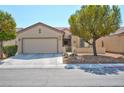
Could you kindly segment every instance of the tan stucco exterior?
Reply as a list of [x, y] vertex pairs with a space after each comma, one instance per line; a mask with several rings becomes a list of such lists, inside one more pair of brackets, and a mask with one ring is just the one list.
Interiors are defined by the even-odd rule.
[[[78, 53], [93, 53], [93, 48], [89, 48], [83, 47], [85, 48], [77, 48], [76, 51]], [[98, 54], [104, 54], [105, 52], [105, 48], [99, 47], [96, 48]]]
[[78, 48], [80, 46], [80, 42], [79, 44], [80, 41], [80, 38], [77, 36], [73, 36], [72, 34], [71, 43], [72, 47]]
[[[63, 33], [60, 33], [56, 31], [58, 30], [43, 25], [39, 23], [37, 25], [29, 27], [18, 33], [17, 34], [17, 38], [14, 40], [9, 41], [5, 42], [4, 41], [4, 46], [9, 45], [13, 45], [17, 44], [18, 46], [18, 54], [22, 53], [26, 53], [24, 48], [27, 47], [25, 48], [29, 49], [29, 50], [31, 54], [32, 51], [32, 53], [36, 53], [38, 52], [33, 52], [33, 50], [30, 50], [31, 49], [33, 49], [34, 44], [38, 44], [36, 45], [37, 47], [37, 49], [46, 49], [48, 51], [44, 51], [38, 50], [40, 51], [37, 53], [41, 53], [41, 52], [45, 53], [50, 52], [50, 53], [54, 52], [54, 51], [57, 47], [57, 52], [60, 53], [62, 52], [63, 42], [62, 43], [63, 39]], [[40, 48], [42, 44], [41, 45], [42, 41], [44, 45], [43, 47], [45, 46], [45, 48], [41, 48]], [[25, 40], [30, 39], [29, 42], [29, 43], [26, 41], [24, 40], [27, 39]], [[25, 42], [28, 43], [26, 46], [24, 44]], [[41, 42], [38, 40], [42, 40]], [[38, 30], [41, 29], [40, 31]], [[35, 38], [35, 42], [34, 40]], [[28, 51], [27, 49], [26, 51]], [[35, 50], [37, 51], [39, 51], [37, 50]], [[38, 43], [35, 43], [36, 42]], [[31, 45], [28, 45], [29, 44]], [[50, 47], [52, 48], [49, 48]]]
[[[84, 43], [84, 47], [80, 47], [80, 38], [77, 36], [72, 36], [72, 42], [71, 40], [72, 44], [72, 49], [75, 48], [77, 53], [93, 53], [93, 49], [92, 46], [85, 42]], [[97, 53], [105, 53], [105, 48], [101, 47], [102, 46], [97, 46]], [[101, 44], [101, 43], [100, 42], [100, 44]]]
[[[120, 33], [122, 34], [113, 35], [104, 37], [102, 37], [96, 41], [97, 54], [98, 53], [113, 52], [116, 53], [124, 53], [124, 33]], [[86, 43], [85, 42], [85, 47], [84, 48], [80, 48], [80, 38], [76, 36], [72, 36], [72, 47], [73, 47], [77, 48], [77, 52], [80, 53], [88, 53], [93, 52], [92, 48], [88, 48], [87, 46], [89, 45]]]
[[64, 33], [64, 38], [66, 39], [70, 39], [72, 35], [70, 31], [67, 29], [63, 29]]
[[108, 36], [100, 38], [97, 42], [97, 47], [101, 47], [102, 46], [102, 42], [103, 42], [103, 46], [106, 50], [108, 52], [123, 53], [124, 53], [124, 34], [119, 35], [118, 33], [118, 35]]
[[[72, 35], [72, 39], [71, 37], [72, 41], [71, 39], [72, 47], [79, 48], [80, 48], [80, 38], [77, 36]], [[84, 47], [90, 47], [88, 43], [84, 42]]]
[[[57, 30], [52, 29], [49, 27], [45, 26], [41, 24], [37, 24], [37, 25], [32, 27], [28, 29], [26, 29], [20, 33], [19, 33], [17, 37], [19, 38], [17, 38], [18, 40], [18, 53], [26, 53], [24, 48], [26, 47], [27, 48], [27, 46], [26, 46], [24, 44], [25, 40], [23, 39], [31, 39], [32, 39], [32, 44], [31, 41], [31, 40], [30, 40], [29, 44], [31, 45], [28, 46], [29, 48], [28, 47], [29, 50], [33, 48], [34, 44], [36, 44], [35, 42], [40, 42], [38, 43], [37, 43], [37, 49], [40, 49], [39, 47], [41, 47], [42, 44], [41, 43], [39, 40], [39, 39], [41, 40], [42, 38], [43, 45], [44, 44], [48, 46], [42, 46], [46, 48], [42, 48], [43, 49], [46, 49], [46, 52], [45, 51], [42, 53], [49, 53], [49, 50], [51, 54], [51, 50], [52, 51], [50, 47], [52, 46], [52, 50], [54, 45], [55, 49], [57, 46], [58, 50], [57, 52], [61, 53], [62, 51], [62, 45], [63, 41], [62, 43], [63, 38], [63, 34], [56, 31]], [[50, 41], [51, 41], [52, 38], [56, 38], [56, 42], [52, 41], [53, 42], [47, 42]], [[36, 53], [35, 51], [31, 50], [32, 53]], [[40, 50], [39, 51], [38, 53], [43, 52]], [[41, 29], [40, 33], [39, 30], [39, 29]], [[48, 40], [46, 41], [46, 39], [50, 39]], [[35, 40], [35, 41], [33, 40], [34, 38]], [[43, 41], [44, 38], [45, 41]], [[53, 43], [53, 47], [52, 45]], [[39, 50], [35, 50], [37, 51]]]
[[58, 52], [57, 47], [57, 39], [55, 38], [31, 38], [27, 39], [23, 39], [23, 53], [57, 53]]

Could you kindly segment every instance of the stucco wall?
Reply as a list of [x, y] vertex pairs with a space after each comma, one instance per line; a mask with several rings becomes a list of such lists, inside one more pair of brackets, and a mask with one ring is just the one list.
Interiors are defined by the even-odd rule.
[[101, 46], [102, 44], [102, 40], [104, 44], [104, 48], [106, 49], [106, 51], [110, 52], [123, 53], [124, 53], [124, 35], [116, 35], [114, 36], [104, 37], [100, 38], [97, 42], [97, 46]]
[[71, 42], [72, 47], [78, 48], [79, 47], [79, 43], [80, 39], [79, 37], [75, 36], [72, 35]]
[[96, 47], [105, 47], [101, 45], [103, 44], [102, 43], [104, 39], [104, 37], [99, 38], [101, 39], [96, 40]]
[[[93, 53], [93, 48], [77, 48], [76, 51], [78, 53]], [[105, 48], [97, 48], [97, 53], [102, 54], [106, 53], [105, 52]]]
[[[72, 47], [75, 47], [78, 54], [79, 53], [93, 53], [92, 45], [91, 47], [88, 43], [84, 42], [84, 47], [81, 48], [80, 45], [80, 38], [76, 36], [72, 36]], [[97, 53], [105, 53], [105, 48], [102, 48], [101, 41], [96, 45], [97, 49]], [[97, 42], [98, 42], [98, 41], [97, 40]]]
[[[31, 28], [27, 29], [24, 31], [18, 34], [18, 39], [17, 37], [18, 43], [18, 53], [21, 53], [22, 51], [22, 39], [25, 38], [40, 38], [43, 37], [41, 38], [50, 37], [54, 37], [58, 38], [58, 52], [62, 52], [62, 46], [63, 34], [60, 33], [55, 31], [54, 30], [49, 28], [49, 27], [44, 26], [40, 24], [38, 25], [37, 25]], [[49, 46], [45, 46], [48, 47], [50, 47], [52, 43], [50, 43]], [[41, 33], [39, 33], [39, 29], [41, 29]]]
[[66, 39], [70, 39], [72, 34], [71, 33], [69, 30], [65, 29], [64, 30], [64, 34], [65, 32], [64, 37]]
[[[79, 48], [80, 48], [80, 38], [77, 36], [73, 36], [72, 34], [72, 41], [71, 39], [72, 47]], [[84, 42], [84, 47], [90, 47], [90, 45], [86, 42]]]

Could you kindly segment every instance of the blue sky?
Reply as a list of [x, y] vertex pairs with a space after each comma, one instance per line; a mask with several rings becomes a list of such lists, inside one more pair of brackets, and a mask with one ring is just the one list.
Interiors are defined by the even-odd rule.
[[[69, 16], [75, 12], [76, 10], [80, 9], [81, 6], [79, 5], [47, 5], [49, 6], [45, 5], [37, 6], [39, 5], [33, 6], [35, 5], [31, 6], [27, 5], [28, 6], [22, 6], [24, 5], [20, 6], [18, 5], [14, 6], [10, 5], [8, 6], [2, 5], [4, 6], [0, 5], [0, 10], [6, 11], [10, 13], [11, 13], [15, 20], [17, 24], [17, 27], [26, 27], [38, 22], [42, 22], [55, 27], [67, 27], [69, 26], [68, 21]], [[124, 26], [124, 6], [120, 6], [122, 19], [122, 26]]]

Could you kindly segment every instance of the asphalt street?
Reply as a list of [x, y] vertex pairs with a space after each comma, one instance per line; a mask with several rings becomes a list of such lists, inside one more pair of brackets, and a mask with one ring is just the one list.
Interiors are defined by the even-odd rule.
[[[55, 87], [72, 87], [72, 86], [76, 87], [81, 86], [81, 87], [92, 86], [124, 86], [124, 72], [122, 71], [117, 72], [117, 71], [112, 73], [95, 73], [94, 74], [93, 69], [72, 69], [48, 68], [36, 68], [32, 69], [30, 68], [26, 69], [22, 68], [14, 69], [14, 68], [12, 69], [0, 69], [0, 86], [3, 87], [37, 87], [48, 87], [46, 86]], [[98, 71], [96, 68], [94, 71], [96, 70], [98, 72]]]

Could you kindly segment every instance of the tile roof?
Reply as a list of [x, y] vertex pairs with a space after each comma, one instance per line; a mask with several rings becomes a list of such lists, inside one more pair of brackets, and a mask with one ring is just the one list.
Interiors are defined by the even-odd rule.
[[[110, 36], [116, 35], [120, 34], [119, 35], [123, 33], [124, 33], [124, 27], [120, 27], [116, 32], [110, 34]], [[54, 28], [59, 30], [57, 31], [64, 32], [64, 30], [68, 30], [69, 32], [69, 27], [55, 27]], [[23, 30], [25, 28], [16, 28], [16, 32], [19, 32]]]
[[115, 35], [121, 34], [124, 33], [124, 27], [120, 27], [116, 32], [110, 34], [110, 36]]
[[[68, 30], [69, 32], [69, 27], [54, 27], [60, 31], [64, 32], [64, 30]], [[25, 28], [16, 28], [16, 32], [19, 32]]]
[[65, 30], [69, 30], [69, 27], [55, 27], [56, 29], [64, 31]]
[[41, 25], [51, 28], [49, 29], [54, 29], [52, 30], [56, 31], [60, 33], [64, 33], [64, 32], [60, 30], [46, 24], [39, 22], [37, 23], [36, 23], [23, 29], [17, 28], [16, 31], [17, 32], [19, 33], [25, 31], [25, 30], [35, 26], [37, 25]]
[[22, 30], [24, 28], [16, 28], [16, 32], [18, 32]]

